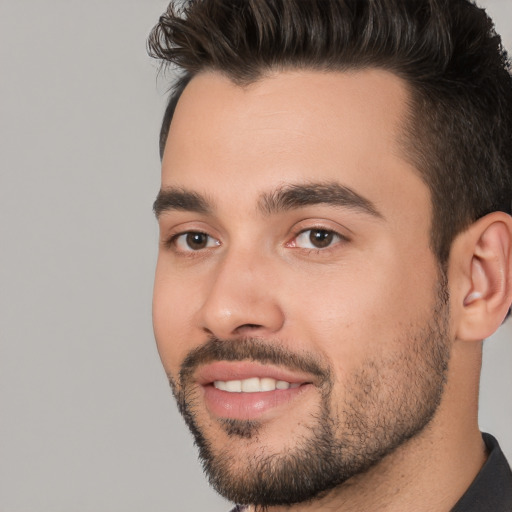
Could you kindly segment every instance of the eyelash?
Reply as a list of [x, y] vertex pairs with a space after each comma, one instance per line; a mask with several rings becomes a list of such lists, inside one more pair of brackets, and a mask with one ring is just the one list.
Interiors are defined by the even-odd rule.
[[[290, 241], [285, 244], [285, 247], [296, 249], [310, 253], [324, 253], [332, 249], [340, 243], [348, 242], [349, 238], [334, 230], [321, 226], [315, 226], [300, 230], [295, 233]], [[201, 231], [195, 231], [191, 230], [174, 234], [165, 242], [165, 246], [180, 255], [191, 257], [197, 256], [205, 251], [222, 245], [217, 239], [205, 232]], [[296, 244], [298, 238], [307, 233], [316, 231], [324, 233], [328, 236], [332, 237], [328, 244], [324, 247], [298, 247]], [[186, 240], [184, 243], [188, 245], [188, 249], [180, 249], [178, 245], [180, 237], [201, 236], [207, 237], [206, 246], [196, 250], [192, 249]], [[214, 241], [214, 245], [207, 245]]]
[[[297, 249], [311, 253], [324, 253], [330, 250], [334, 249], [334, 247], [340, 243], [348, 242], [349, 238], [342, 234], [330, 228], [327, 228], [323, 226], [314, 226], [299, 230], [293, 237], [291, 241], [286, 244], [287, 247]], [[323, 247], [298, 247], [294, 245], [299, 238], [300, 237], [311, 231], [310, 238], [311, 242], [311, 236], [313, 232], [321, 232], [332, 237], [327, 246]]]
[[215, 241], [217, 246], [221, 245], [219, 241], [207, 233], [202, 231], [187, 231], [178, 233], [171, 236], [165, 243], [166, 247], [170, 248], [174, 250], [178, 253], [187, 255], [201, 252], [205, 249], [212, 248], [207, 246], [204, 248], [196, 250], [192, 249], [189, 244], [189, 250], [179, 249], [178, 245], [180, 237], [197, 236], [202, 236], [207, 237], [207, 245], [211, 240]]

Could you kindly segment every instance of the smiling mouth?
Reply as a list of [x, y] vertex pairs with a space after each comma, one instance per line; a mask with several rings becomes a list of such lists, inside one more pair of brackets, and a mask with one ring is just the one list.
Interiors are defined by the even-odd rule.
[[198, 397], [203, 403], [211, 417], [220, 420], [228, 419], [235, 420], [256, 420], [267, 421], [282, 416], [287, 417], [286, 408], [294, 407], [298, 400], [302, 400], [314, 390], [318, 390], [322, 381], [311, 372], [275, 364], [267, 364], [248, 359], [243, 360], [219, 360], [200, 365], [191, 377], [191, 383], [199, 387], [200, 393]]
[[269, 419], [283, 414], [282, 407], [289, 407], [303, 394], [314, 387], [310, 381], [293, 382], [269, 377], [247, 377], [240, 379], [213, 380], [201, 385], [206, 407], [213, 416], [218, 419], [249, 420], [258, 420]]
[[286, 381], [267, 377], [263, 378], [254, 377], [241, 380], [229, 380], [225, 381], [217, 380], [213, 382], [213, 386], [218, 390], [225, 391], [232, 393], [247, 393], [270, 392], [278, 390], [283, 390], [294, 389], [300, 387], [302, 383], [296, 382], [291, 383]]

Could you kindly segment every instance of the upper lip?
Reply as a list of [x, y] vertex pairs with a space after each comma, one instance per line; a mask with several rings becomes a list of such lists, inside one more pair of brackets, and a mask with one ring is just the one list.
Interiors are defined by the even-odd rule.
[[303, 372], [292, 370], [269, 364], [264, 364], [251, 361], [218, 361], [200, 367], [194, 374], [194, 380], [199, 384], [204, 386], [210, 384], [215, 381], [222, 381], [243, 380], [256, 377], [263, 378], [272, 378], [278, 381], [285, 381], [291, 383], [308, 383], [313, 381], [312, 375]]

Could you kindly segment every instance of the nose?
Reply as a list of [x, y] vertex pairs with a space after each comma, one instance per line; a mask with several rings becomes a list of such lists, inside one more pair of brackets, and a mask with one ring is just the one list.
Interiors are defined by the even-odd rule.
[[277, 298], [279, 295], [277, 273], [271, 262], [256, 254], [249, 254], [245, 251], [241, 252], [226, 254], [222, 260], [218, 262], [212, 274], [204, 301], [199, 312], [199, 323], [204, 331], [220, 339], [227, 339], [243, 336], [267, 336], [277, 333], [284, 325], [285, 317], [282, 306]]

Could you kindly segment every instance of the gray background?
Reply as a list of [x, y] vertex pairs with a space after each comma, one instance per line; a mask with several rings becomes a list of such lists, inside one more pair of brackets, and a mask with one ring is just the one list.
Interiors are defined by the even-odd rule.
[[[165, 99], [166, 80], [157, 80], [156, 64], [145, 56], [145, 38], [165, 7], [168, 0], [0, 0], [0, 512], [56, 512], [225, 511], [230, 507], [206, 487], [190, 438], [177, 413], [153, 342], [150, 311], [153, 270], [156, 258], [157, 230], [150, 208], [159, 185], [158, 130]], [[496, 434], [512, 461], [512, 327], [510, 323], [486, 343], [481, 410], [481, 427]], [[490, 0], [481, 3], [489, 6], [508, 45], [512, 49], [512, 1]]]

